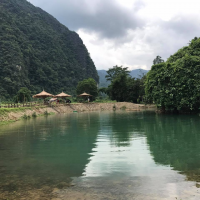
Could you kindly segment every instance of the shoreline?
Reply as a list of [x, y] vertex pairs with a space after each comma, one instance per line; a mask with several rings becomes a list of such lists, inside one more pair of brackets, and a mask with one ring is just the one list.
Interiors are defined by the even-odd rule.
[[62, 104], [46, 107], [44, 106], [38, 107], [8, 108], [0, 108], [0, 125], [4, 125], [10, 123], [12, 123], [21, 119], [25, 116], [29, 117], [27, 118], [32, 118], [32, 115], [36, 114], [36, 116], [42, 116], [48, 114], [57, 114], [66, 113], [96, 111], [106, 111], [119, 110], [134, 111], [138, 111], [148, 109], [154, 109], [157, 107], [154, 105], [134, 104], [135, 103], [125, 102], [118, 102], [114, 103], [88, 103]]

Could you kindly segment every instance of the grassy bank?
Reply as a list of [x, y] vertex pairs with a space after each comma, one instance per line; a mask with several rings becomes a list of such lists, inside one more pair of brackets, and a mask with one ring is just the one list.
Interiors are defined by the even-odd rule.
[[43, 106], [38, 106], [40, 107], [26, 107], [8, 108], [0, 108], [0, 126], [2, 125], [6, 125], [13, 122], [23, 119], [27, 119], [34, 118], [41, 116], [44, 116], [56, 114], [53, 112], [49, 112], [47, 107]]
[[16, 113], [17, 112], [21, 112], [19, 111], [23, 112], [28, 109], [31, 109], [31, 107], [20, 107], [16, 108], [0, 108], [0, 115], [6, 115], [11, 112], [15, 112]]
[[5, 125], [7, 125], [11, 123], [16, 122], [16, 120], [11, 120], [7, 121], [0, 121], [0, 126]]
[[50, 115], [52, 114], [59, 113], [57, 114], [66, 113], [71, 113], [75, 111], [78, 112], [82, 112], [101, 111], [99, 112], [106, 111], [113, 111], [119, 110], [134, 111], [138, 111], [149, 108], [152, 108], [152, 105], [148, 105], [136, 104], [128, 102], [109, 102], [109, 104], [106, 100], [106, 103], [102, 102], [96, 103], [98, 102], [89, 103], [85, 103], [67, 104], [63, 104], [57, 105], [50, 107], [43, 106], [33, 107], [29, 107], [9, 108], [0, 108], [0, 124], [5, 124], [22, 119], [27, 119], [34, 118], [38, 116]]

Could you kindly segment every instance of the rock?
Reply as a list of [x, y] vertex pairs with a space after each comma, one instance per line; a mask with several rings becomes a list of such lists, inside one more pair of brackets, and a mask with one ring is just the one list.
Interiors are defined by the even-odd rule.
[[200, 184], [198, 183], [196, 183], [196, 187], [199, 188], [200, 188]]
[[57, 187], [60, 189], [67, 188], [65, 187], [70, 187], [71, 185], [71, 183], [61, 182], [57, 184]]
[[58, 188], [54, 188], [52, 192], [52, 193], [56, 193], [60, 190]]

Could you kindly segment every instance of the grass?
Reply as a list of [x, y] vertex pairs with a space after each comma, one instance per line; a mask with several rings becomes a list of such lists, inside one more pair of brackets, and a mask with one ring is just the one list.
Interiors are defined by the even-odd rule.
[[17, 112], [24, 111], [28, 109], [32, 109], [30, 108], [21, 107], [17, 108], [0, 108], [0, 115], [6, 115], [11, 112]]
[[24, 119], [30, 119], [32, 117], [29, 115], [24, 114], [22, 117]]
[[[7, 117], [10, 112], [15, 112], [13, 113], [21, 112], [25, 112], [27, 110], [33, 110], [33, 108], [37, 110], [37, 109], [42, 108], [46, 108], [46, 106], [39, 106], [35, 107], [25, 107], [9, 108], [0, 108], [0, 117], [3, 116]], [[33, 112], [32, 115], [29, 115], [25, 114], [20, 118], [17, 120], [10, 120], [0, 121], [0, 126], [2, 125], [6, 125], [19, 120], [22, 119], [27, 119], [25, 120], [32, 118], [36, 118], [38, 116], [44, 116], [53, 115], [56, 113], [52, 112], [48, 112], [46, 111], [42, 114], [38, 114], [37, 116], [36, 112]]]
[[16, 122], [15, 120], [11, 120], [7, 121], [0, 121], [0, 126], [3, 125], [7, 125], [11, 123]]
[[110, 100], [102, 99], [98, 99], [93, 102], [98, 103], [116, 103], [118, 101], [114, 100]]
[[31, 110], [33, 110], [33, 108], [37, 109], [42, 108], [46, 108], [46, 106], [44, 105], [40, 106], [32, 107], [23, 107], [9, 108], [0, 108], [0, 115], [6, 115], [11, 112], [16, 112], [14, 113], [18, 112], [22, 111], [22, 112], [28, 109]]

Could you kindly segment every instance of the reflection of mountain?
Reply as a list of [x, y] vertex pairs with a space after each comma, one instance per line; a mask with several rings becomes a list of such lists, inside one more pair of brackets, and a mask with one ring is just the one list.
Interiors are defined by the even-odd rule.
[[3, 166], [7, 173], [20, 176], [32, 176], [35, 178], [42, 177], [46, 180], [47, 179], [55, 180], [75, 176], [80, 176], [83, 174], [85, 166], [89, 161], [92, 149], [94, 148], [98, 130], [98, 121], [99, 115], [87, 114], [75, 114], [64, 117], [55, 116], [51, 117], [52, 116], [43, 119], [39, 118], [35, 120], [32, 120], [25, 125], [14, 130], [8, 129], [7, 132], [13, 131], [12, 136], [1, 135], [0, 140], [1, 148], [0, 165], [0, 175], [1, 173], [1, 166]]
[[187, 174], [189, 179], [191, 178], [190, 174], [192, 173], [196, 176], [193, 177], [194, 180], [200, 180], [200, 171], [199, 173], [200, 165], [200, 143], [199, 120], [199, 116], [189, 116], [159, 115], [152, 116], [154, 123], [148, 123], [148, 119], [144, 119], [144, 123], [145, 131], [147, 135], [147, 140], [150, 147], [150, 150], [154, 158], [155, 162], [165, 165], [169, 165], [174, 168], [174, 169]]

